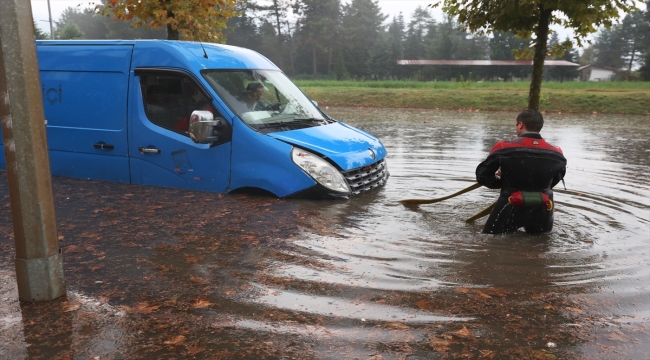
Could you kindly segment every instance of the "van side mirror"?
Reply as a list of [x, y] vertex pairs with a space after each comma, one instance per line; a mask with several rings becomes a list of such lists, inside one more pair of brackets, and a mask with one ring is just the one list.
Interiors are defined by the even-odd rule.
[[190, 138], [196, 143], [206, 144], [216, 142], [219, 140], [216, 130], [224, 125], [225, 119], [219, 117], [215, 119], [212, 112], [203, 110], [197, 110], [192, 112], [190, 117], [189, 132]]
[[317, 102], [313, 100], [310, 101], [317, 107], [319, 107], [318, 102]]

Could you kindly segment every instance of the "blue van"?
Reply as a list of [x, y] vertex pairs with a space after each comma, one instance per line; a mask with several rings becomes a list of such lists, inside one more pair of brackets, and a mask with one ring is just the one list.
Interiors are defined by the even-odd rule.
[[[226, 193], [239, 189], [262, 189], [279, 197], [324, 198], [344, 198], [383, 185], [389, 176], [386, 164], [386, 151], [382, 143], [372, 135], [331, 118], [294, 85], [272, 62], [254, 51], [232, 46], [175, 41], [136, 40], [132, 41], [37, 41], [37, 48], [52, 175], [201, 190]], [[4, 149], [0, 146], [0, 168], [6, 168]]]

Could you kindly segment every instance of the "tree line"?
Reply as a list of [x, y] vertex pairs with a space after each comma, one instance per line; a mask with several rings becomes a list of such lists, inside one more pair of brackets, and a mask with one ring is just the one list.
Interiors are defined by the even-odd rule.
[[[397, 60], [437, 59], [442, 60], [515, 60], [515, 52], [522, 53], [531, 47], [531, 42], [517, 37], [514, 33], [496, 31], [489, 35], [467, 33], [449, 15], [441, 21], [436, 21], [427, 7], [419, 7], [411, 14], [408, 23], [401, 13], [390, 18], [382, 13], [376, 0], [353, 0], [344, 3], [340, 0], [271, 0], [267, 1], [244, 0], [234, 2], [222, 35], [209, 37], [231, 45], [242, 46], [259, 52], [270, 59], [286, 73], [295, 78], [354, 79], [406, 79], [428, 81], [457, 79], [508, 80], [528, 77], [531, 71], [530, 67], [502, 66], [498, 67], [424, 66], [397, 65]], [[574, 62], [629, 69], [625, 78], [650, 80], [650, 19], [649, 10], [628, 13], [619, 24], [600, 31], [591, 45], [587, 46], [580, 57], [575, 48], [557, 52], [554, 58]], [[129, 26], [138, 18], [115, 22], [106, 10], [67, 8], [55, 26], [56, 37], [64, 39], [103, 39], [168, 38], [170, 26], [155, 29]], [[547, 67], [544, 76], [545, 80], [567, 81], [578, 77], [575, 67]], [[560, 39], [554, 32], [549, 39], [549, 47], [566, 45], [571, 39]], [[183, 39], [183, 32], [176, 29], [176, 38]], [[646, 0], [646, 9], [650, 8], [650, 0]]]

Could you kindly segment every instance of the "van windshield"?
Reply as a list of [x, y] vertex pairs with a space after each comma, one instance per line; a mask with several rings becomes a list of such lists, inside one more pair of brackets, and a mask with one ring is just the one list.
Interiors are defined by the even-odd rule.
[[203, 70], [202, 74], [213, 88], [226, 103], [246, 124], [259, 131], [265, 133], [283, 131], [315, 126], [325, 125], [333, 121], [325, 116], [282, 72], [270, 70]]

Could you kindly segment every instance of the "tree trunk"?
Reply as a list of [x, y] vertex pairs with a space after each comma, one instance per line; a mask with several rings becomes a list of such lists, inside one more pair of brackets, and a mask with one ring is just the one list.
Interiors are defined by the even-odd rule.
[[295, 74], [294, 61], [293, 36], [291, 29], [291, 27], [289, 21], [287, 21], [288, 32], [287, 33], [290, 38], [289, 39], [289, 57], [290, 61], [291, 73], [292, 77]]
[[317, 56], [316, 47], [312, 39], [312, 59], [313, 75], [317, 75]]
[[277, 50], [279, 54], [279, 66], [284, 72], [284, 55], [282, 51], [282, 47], [283, 43], [281, 33], [281, 26], [279, 9], [278, 4], [278, 0], [273, 0], [274, 8], [275, 15], [276, 19], [277, 34], [278, 38], [278, 46]]
[[628, 67], [628, 75], [631, 74], [631, 69], [633, 64], [636, 51], [636, 38], [635, 36], [631, 49], [631, 55]]
[[[175, 28], [174, 30], [170, 24], [167, 24], [166, 28], [167, 32], [167, 40], [179, 40], [179, 33]], [[173, 13], [169, 12], [168, 13], [168, 17], [172, 17], [173, 19]]]
[[536, 41], [533, 62], [533, 69], [529, 94], [528, 109], [539, 110], [541, 91], [541, 86], [543, 78], [544, 60], [546, 55], [550, 18], [551, 20], [552, 10], [546, 10], [540, 3], [539, 7], [540, 11], [540, 16], [536, 34]]
[[332, 56], [332, 38], [330, 38], [330, 41], [328, 49], [328, 57], [327, 74], [329, 75], [331, 74]]

